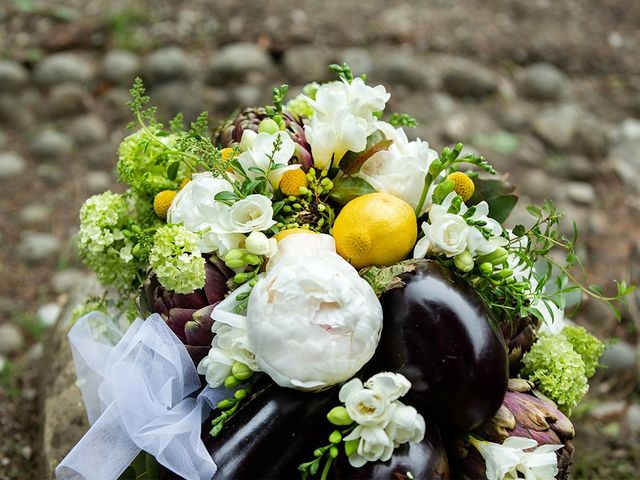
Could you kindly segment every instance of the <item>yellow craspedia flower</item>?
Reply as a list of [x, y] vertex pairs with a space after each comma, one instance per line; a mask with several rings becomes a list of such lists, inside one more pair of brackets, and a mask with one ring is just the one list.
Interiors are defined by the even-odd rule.
[[176, 191], [172, 190], [165, 190], [160, 192], [155, 196], [153, 206], [155, 214], [162, 219], [166, 219], [168, 210], [171, 204], [177, 193]]
[[302, 187], [307, 187], [308, 183], [306, 175], [302, 169], [298, 168], [299, 169], [289, 170], [284, 173], [280, 181], [279, 187], [282, 193], [288, 196], [296, 196], [300, 195], [299, 189]]
[[179, 186], [179, 190], [181, 190], [190, 182], [190, 178], [184, 178], [180, 184]]
[[227, 148], [223, 148], [220, 152], [222, 160], [226, 160], [224, 161], [230, 160], [233, 158], [234, 148], [228, 147]]
[[290, 235], [302, 233], [303, 234], [316, 234], [318, 233], [312, 230], [300, 228], [289, 228], [291, 229], [286, 229], [281, 231], [273, 237], [278, 241], [278, 242]]
[[448, 176], [448, 179], [454, 182], [454, 190], [465, 202], [471, 198], [475, 190], [475, 186], [473, 182], [469, 176], [462, 172], [454, 172]]

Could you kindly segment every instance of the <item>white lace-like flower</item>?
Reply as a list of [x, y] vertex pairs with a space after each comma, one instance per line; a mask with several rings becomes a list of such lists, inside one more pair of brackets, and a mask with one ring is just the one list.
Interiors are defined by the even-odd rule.
[[[377, 191], [395, 196], [405, 201], [415, 209], [419, 202], [424, 185], [424, 179], [432, 162], [439, 157], [437, 152], [430, 148], [428, 143], [419, 139], [410, 142], [407, 138], [406, 133], [400, 128], [395, 129], [390, 125], [383, 122], [378, 122], [378, 128], [382, 130], [388, 140], [393, 140], [393, 144], [386, 150], [379, 151], [370, 157], [362, 166], [357, 176], [365, 180]], [[428, 192], [422, 213], [427, 212], [431, 204], [432, 195], [436, 186], [435, 181]]]
[[245, 241], [245, 248], [251, 253], [258, 255], [263, 255], [270, 259], [276, 253], [278, 248], [276, 238], [268, 238], [263, 232], [254, 231], [248, 235]]
[[339, 400], [345, 404], [345, 407], [351, 419], [360, 425], [365, 426], [379, 426], [384, 429], [391, 416], [392, 412], [390, 399], [385, 391], [381, 389], [377, 390], [364, 387], [360, 379], [354, 378], [341, 387], [339, 394]]
[[390, 401], [394, 401], [405, 395], [411, 389], [411, 383], [403, 375], [390, 372], [381, 372], [370, 377], [364, 384], [367, 388], [385, 392], [389, 400]]
[[215, 335], [212, 341], [212, 347], [207, 356], [200, 363], [197, 368], [199, 374], [204, 375], [209, 386], [214, 388], [222, 384], [231, 373], [231, 369], [234, 362], [239, 362], [244, 364], [254, 371], [260, 371], [255, 361], [255, 356], [251, 348], [247, 334], [247, 328], [246, 317], [233, 312], [238, 303], [237, 295], [248, 292], [251, 288], [248, 284], [244, 284], [216, 306], [210, 316], [214, 321], [212, 329]]
[[501, 444], [480, 440], [472, 437], [470, 441], [478, 449], [485, 461], [487, 480], [494, 480], [513, 479], [517, 478], [517, 472], [522, 472], [527, 480], [551, 480], [558, 474], [556, 451], [564, 446], [561, 445], [543, 445], [531, 451], [524, 451], [534, 448], [539, 444], [533, 439], [518, 437], [509, 437]]
[[298, 234], [287, 237], [280, 242], [278, 252], [269, 262], [266, 274], [261, 275], [249, 298], [247, 313], [248, 336], [259, 367], [281, 386], [303, 390], [318, 390], [350, 379], [373, 356], [379, 340], [382, 326], [382, 312], [380, 304], [369, 284], [360, 277], [355, 269], [335, 252], [335, 242], [331, 236]]
[[228, 215], [228, 206], [214, 200], [216, 194], [223, 191], [231, 191], [232, 187], [226, 180], [214, 177], [209, 171], [193, 175], [192, 179], [176, 196], [172, 202], [167, 215], [167, 224], [183, 224], [188, 230], [199, 234], [199, 248], [203, 253], [216, 252], [224, 256], [228, 251], [239, 246], [244, 239], [244, 235], [231, 232], [212, 232], [212, 225], [218, 218]]
[[367, 462], [384, 461], [389, 460], [393, 454], [394, 446], [393, 442], [384, 429], [378, 426], [367, 427], [359, 425], [348, 435], [343, 439], [346, 441], [359, 440], [357, 451], [348, 457], [349, 462], [353, 467], [358, 468], [364, 466]]
[[[257, 167], [265, 173], [269, 167], [270, 161], [270, 157], [273, 156], [273, 164], [282, 166], [281, 167], [270, 171], [268, 178], [273, 187], [277, 188], [284, 172], [293, 169], [300, 168], [300, 165], [287, 165], [295, 153], [295, 144], [289, 135], [285, 132], [279, 132], [272, 134], [265, 132], [256, 134], [248, 134], [247, 139], [243, 133], [241, 146], [247, 149], [239, 155], [238, 160], [243, 167], [249, 178], [254, 179], [261, 174], [249, 169]], [[279, 150], [275, 151], [275, 144], [278, 137], [282, 140]], [[247, 129], [244, 133], [248, 133]]]
[[420, 443], [424, 438], [426, 425], [423, 417], [417, 411], [414, 407], [408, 406], [396, 400], [391, 418], [385, 429], [386, 433], [392, 440], [396, 448], [400, 445], [409, 442]]

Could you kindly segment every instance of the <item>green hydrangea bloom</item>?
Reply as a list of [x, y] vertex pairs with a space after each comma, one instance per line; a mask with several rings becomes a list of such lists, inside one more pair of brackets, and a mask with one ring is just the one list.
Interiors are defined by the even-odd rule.
[[103, 284], [112, 286], [122, 292], [130, 291], [138, 287], [140, 274], [144, 270], [144, 266], [133, 254], [134, 242], [131, 238], [127, 229], [130, 222], [129, 207], [123, 195], [107, 192], [91, 197], [82, 205], [80, 212], [80, 230], [78, 236], [77, 243], [80, 255], [86, 265], [95, 272], [98, 279]]
[[540, 391], [557, 403], [559, 409], [566, 413], [576, 406], [588, 390], [587, 376], [585, 370], [585, 364], [580, 354], [575, 351], [572, 345], [564, 335], [553, 335], [542, 333], [529, 352], [523, 356], [523, 368], [520, 375], [533, 382]]
[[585, 373], [588, 378], [594, 374], [599, 364], [598, 361], [605, 348], [605, 344], [591, 334], [584, 328], [580, 326], [568, 326], [563, 329], [562, 333], [572, 345], [574, 350], [582, 357], [585, 365]]
[[173, 148], [178, 140], [178, 136], [174, 134], [156, 137], [163, 143], [160, 143], [143, 128], [123, 139], [119, 147], [119, 157], [117, 165], [117, 170], [121, 180], [129, 185], [134, 192], [141, 195], [153, 196], [160, 191], [172, 189], [176, 190], [184, 177], [183, 172], [185, 165], [181, 165], [176, 180], [170, 180], [167, 176], [167, 166], [178, 158], [167, 152], [167, 148]]
[[198, 245], [198, 236], [179, 225], [165, 225], [157, 230], [149, 256], [149, 262], [159, 281], [166, 289], [183, 294], [190, 293], [204, 286], [205, 280], [205, 260], [201, 255]]
[[302, 93], [291, 100], [285, 105], [285, 110], [292, 114], [301, 118], [310, 118], [315, 113], [315, 109], [309, 104], [307, 97], [314, 99], [317, 91], [320, 86], [318, 83], [315, 82], [305, 85]]

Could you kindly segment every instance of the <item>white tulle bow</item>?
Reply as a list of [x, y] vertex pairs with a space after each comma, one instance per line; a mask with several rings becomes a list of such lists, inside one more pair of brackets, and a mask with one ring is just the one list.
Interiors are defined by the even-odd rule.
[[211, 407], [227, 395], [224, 389], [206, 389], [195, 398], [194, 394], [202, 387], [198, 375], [185, 347], [158, 314], [153, 314], [145, 320], [137, 319], [124, 334], [115, 323], [108, 320], [100, 312], [93, 312], [78, 320], [69, 334], [76, 371], [91, 428], [54, 471], [58, 480], [116, 480], [142, 449], [151, 454], [165, 467], [187, 479], [211, 479], [217, 468], [201, 439], [201, 424], [210, 412]]

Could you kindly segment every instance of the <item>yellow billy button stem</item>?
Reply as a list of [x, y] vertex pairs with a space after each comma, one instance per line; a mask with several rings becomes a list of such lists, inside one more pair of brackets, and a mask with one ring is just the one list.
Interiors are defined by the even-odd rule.
[[392, 265], [406, 258], [413, 248], [417, 237], [417, 223], [415, 214], [412, 207], [404, 201], [394, 196], [382, 193], [372, 193], [355, 198], [347, 203], [337, 217], [333, 226], [332, 234], [335, 240], [337, 252], [357, 269], [369, 266], [387, 266]]
[[308, 184], [307, 176], [301, 168], [285, 171], [280, 181], [279, 188], [284, 195], [291, 196], [297, 196], [303, 194]]
[[162, 219], [166, 219], [168, 210], [171, 204], [177, 193], [176, 191], [172, 190], [164, 190], [157, 194], [154, 199], [153, 205], [154, 211], [157, 216]]
[[475, 186], [472, 180], [469, 176], [462, 172], [455, 172], [446, 177], [454, 183], [454, 190], [465, 202], [469, 200], [472, 196], [475, 190]]

